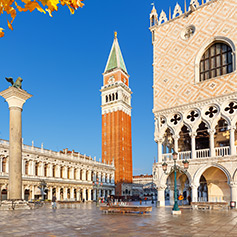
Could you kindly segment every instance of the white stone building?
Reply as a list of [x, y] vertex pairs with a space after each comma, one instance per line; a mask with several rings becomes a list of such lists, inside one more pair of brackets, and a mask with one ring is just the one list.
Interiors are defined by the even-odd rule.
[[[47, 190], [45, 194], [45, 198], [51, 200], [54, 193], [56, 196], [57, 200], [78, 201], [83, 201], [81, 200], [89, 201], [96, 200], [97, 190], [97, 186], [99, 186], [98, 197], [105, 197], [112, 194], [113, 196], [115, 190], [114, 177], [115, 168], [113, 164], [108, 164], [96, 161], [89, 156], [83, 155], [79, 153], [69, 152], [66, 148], [62, 153], [44, 149], [42, 145], [41, 149], [34, 146], [32, 142], [32, 146], [23, 145], [22, 162], [22, 170], [23, 186], [22, 199], [30, 200], [33, 199], [39, 199], [41, 195], [40, 189], [38, 187], [43, 179], [47, 185]], [[9, 143], [8, 141], [0, 139], [0, 184], [1, 194], [0, 196], [1, 200], [7, 199], [8, 181], [8, 173]], [[93, 182], [97, 182], [98, 181], [99, 185], [93, 184]]]
[[[153, 78], [154, 106], [153, 111], [155, 119], [155, 138], [158, 148], [158, 160], [153, 166], [153, 177], [158, 189], [158, 199], [162, 207], [166, 202], [173, 203], [174, 175], [170, 169], [173, 164], [172, 155], [173, 151], [178, 152], [178, 165], [183, 168], [182, 161], [186, 159], [189, 161], [189, 168], [186, 174], [179, 172], [177, 178], [178, 192], [184, 194], [185, 198], [191, 197], [193, 202], [201, 201], [208, 202], [224, 202], [237, 201], [237, 157], [236, 153], [237, 139], [236, 125], [237, 121], [237, 95], [236, 50], [237, 41], [236, 26], [237, 4], [236, 0], [191, 0], [190, 6], [182, 10], [178, 3], [172, 13], [166, 14], [163, 10], [159, 16], [154, 6], [150, 15], [153, 49]], [[167, 162], [169, 175], [164, 174], [162, 167], [163, 162]]]

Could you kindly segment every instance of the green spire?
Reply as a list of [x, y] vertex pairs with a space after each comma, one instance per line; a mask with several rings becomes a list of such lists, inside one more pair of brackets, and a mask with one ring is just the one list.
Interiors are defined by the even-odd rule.
[[122, 55], [118, 42], [117, 37], [117, 32], [115, 32], [114, 35], [114, 40], [110, 53], [106, 66], [104, 73], [105, 73], [113, 69], [119, 68], [126, 72], [127, 74], [127, 71]]

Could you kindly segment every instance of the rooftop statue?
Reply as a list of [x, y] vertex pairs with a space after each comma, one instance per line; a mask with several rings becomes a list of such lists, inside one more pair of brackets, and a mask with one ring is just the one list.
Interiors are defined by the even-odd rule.
[[23, 79], [20, 77], [19, 76], [15, 82], [14, 82], [12, 77], [8, 77], [8, 79], [6, 76], [6, 80], [12, 84], [12, 87], [18, 88], [22, 89], [22, 83]]

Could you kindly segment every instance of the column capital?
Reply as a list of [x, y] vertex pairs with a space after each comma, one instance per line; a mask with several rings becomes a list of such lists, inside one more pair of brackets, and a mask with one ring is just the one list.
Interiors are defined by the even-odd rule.
[[234, 125], [230, 126], [228, 126], [228, 130], [234, 130], [235, 131], [236, 130], [236, 126]]
[[192, 138], [197, 136], [197, 133], [195, 132], [191, 132], [190, 131], [189, 136]]
[[237, 188], [237, 182], [230, 182], [229, 186], [232, 188]]
[[8, 102], [9, 108], [9, 109], [13, 107], [22, 108], [27, 99], [31, 98], [32, 96], [32, 95], [21, 89], [20, 89], [13, 87], [9, 87], [9, 88], [1, 92], [0, 93], [1, 96]]
[[178, 135], [174, 135], [171, 137], [175, 140], [177, 140], [181, 137]]
[[214, 134], [216, 131], [216, 129], [209, 129], [207, 130], [209, 134]]

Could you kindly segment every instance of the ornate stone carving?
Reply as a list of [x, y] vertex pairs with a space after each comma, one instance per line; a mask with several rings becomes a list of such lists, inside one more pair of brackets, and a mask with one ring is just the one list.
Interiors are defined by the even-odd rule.
[[218, 111], [217, 107], [213, 106], [210, 106], [206, 112], [205, 111], [205, 115], [211, 119], [212, 118], [217, 115]]
[[234, 114], [237, 110], [237, 103], [235, 102], [231, 102], [228, 104], [229, 105], [225, 107], [224, 111], [225, 111], [230, 114]]
[[178, 15], [176, 14], [181, 15], [183, 13], [179, 4], [177, 3], [175, 7], [174, 12], [172, 17], [174, 18]]
[[196, 110], [192, 110], [187, 116], [187, 118], [190, 122], [194, 122], [199, 116], [199, 114]]
[[166, 14], [162, 9], [162, 11], [159, 18], [159, 23], [158, 21], [159, 25], [163, 23], [164, 22], [162, 21], [167, 22], [167, 18]]
[[174, 125], [176, 125], [180, 123], [181, 121], [182, 120], [180, 115], [179, 114], [175, 114], [171, 119], [170, 122]]

